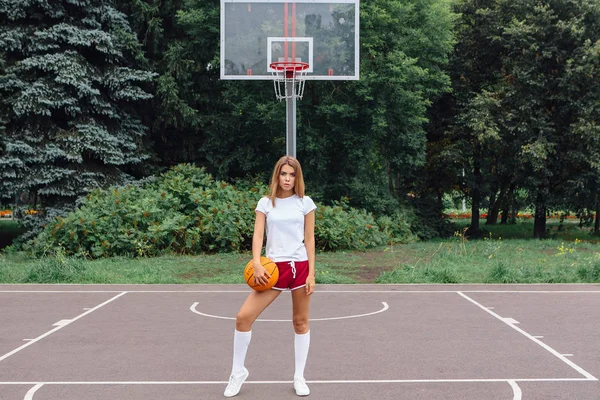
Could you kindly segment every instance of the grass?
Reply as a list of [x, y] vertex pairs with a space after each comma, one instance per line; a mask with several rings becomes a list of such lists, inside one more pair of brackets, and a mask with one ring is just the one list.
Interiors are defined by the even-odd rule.
[[[470, 240], [462, 234], [463, 225], [458, 224], [455, 236], [450, 238], [377, 248], [366, 252], [349, 251], [317, 253], [317, 283], [576, 283], [590, 282], [600, 283], [600, 238], [589, 235], [589, 231], [574, 224], [565, 225], [560, 231], [557, 224], [549, 224], [551, 240], [531, 240], [533, 226], [531, 220], [514, 225], [489, 227], [482, 225], [488, 232], [482, 239]], [[115, 258], [92, 260], [68, 258], [58, 248], [55, 255], [36, 259], [19, 252], [0, 253], [0, 282], [5, 283], [185, 283], [221, 284], [243, 283], [242, 269], [252, 255], [233, 253], [192, 256], [169, 255], [153, 258]]]

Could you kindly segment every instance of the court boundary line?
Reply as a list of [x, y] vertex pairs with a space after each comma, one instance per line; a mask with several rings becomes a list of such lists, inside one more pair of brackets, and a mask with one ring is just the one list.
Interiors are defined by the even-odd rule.
[[[394, 384], [413, 383], [501, 383], [513, 381], [516, 382], [597, 382], [599, 379], [577, 378], [482, 378], [480, 379], [459, 378], [455, 379], [421, 379], [377, 380], [307, 380], [307, 383], [316, 384], [379, 384], [390, 383]], [[26, 381], [0, 382], [0, 386], [4, 385], [8, 386], [19, 385], [25, 386], [34, 385], [138, 385], [227, 385], [228, 381], [224, 380], [222, 381], [44, 381]], [[244, 384], [292, 384], [293, 380], [276, 380], [268, 381], [245, 381]]]
[[39, 341], [48, 336], [80, 319], [115, 300], [128, 293], [129, 292], [121, 292], [121, 293], [113, 297], [73, 318], [49, 331], [46, 332], [35, 338], [30, 340], [26, 343], [19, 347], [1, 356], [0, 357], [0, 362], [6, 359], [20, 351]]
[[516, 324], [494, 312], [470, 297], [459, 291], [456, 293], [495, 318], [540, 346], [562, 361], [580, 374], [591, 380], [599, 380], [584, 369], [565, 357], [565, 356], [548, 345], [522, 329], [516, 326]]
[[[422, 294], [435, 293], [456, 293], [460, 292], [467, 293], [517, 293], [540, 294], [600, 294], [600, 288], [597, 290], [456, 290], [458, 289], [450, 290], [331, 290], [315, 291], [314, 294], [361, 293], [418, 293]], [[125, 290], [32, 290], [0, 290], [0, 293], [29, 293], [33, 294], [54, 293], [122, 293], [124, 292], [132, 294], [141, 293], [244, 293], [249, 294], [251, 290]]]
[[[600, 290], [455, 290], [325, 290], [317, 293], [400, 293], [404, 294], [413, 293], [455, 293], [477, 306], [534, 342], [580, 373], [585, 378], [546, 378], [502, 379], [423, 379], [401, 380], [309, 380], [310, 384], [378, 384], [387, 383], [392, 384], [415, 383], [506, 383], [510, 385], [514, 395], [513, 400], [520, 400], [523, 395], [517, 382], [597, 382], [598, 379], [576, 364], [569, 360], [565, 356], [518, 327], [512, 323], [463, 293], [519, 293], [542, 294], [581, 294], [600, 293]], [[249, 293], [249, 290], [112, 290], [0, 290], [0, 293], [115, 293], [119, 294], [95, 307], [90, 309], [65, 323], [41, 335], [0, 358], [2, 361], [19, 351], [57, 331], [88, 314], [128, 293]], [[46, 385], [193, 385], [225, 385], [229, 381], [102, 381], [44, 382], [36, 381], [34, 382], [0, 382], [0, 386], [7, 385], [34, 385], [27, 393], [24, 400], [31, 400], [37, 390]], [[247, 381], [246, 384], [289, 384], [293, 381]], [[321, 320], [354, 318], [359, 316], [346, 316], [344, 317], [323, 318]], [[195, 302], [189, 310], [201, 315], [205, 315], [194, 309]], [[206, 315], [210, 317], [229, 319], [233, 318]], [[370, 315], [383, 312], [381, 310], [363, 315]], [[282, 321], [289, 322], [288, 320], [266, 320], [278, 322]], [[385, 311], [387, 303], [383, 302]]]

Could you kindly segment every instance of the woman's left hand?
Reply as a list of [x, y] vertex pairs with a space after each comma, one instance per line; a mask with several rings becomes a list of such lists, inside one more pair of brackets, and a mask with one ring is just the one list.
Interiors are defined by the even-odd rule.
[[315, 287], [315, 278], [310, 276], [308, 277], [307, 277], [305, 289], [307, 295], [311, 295], [314, 291]]

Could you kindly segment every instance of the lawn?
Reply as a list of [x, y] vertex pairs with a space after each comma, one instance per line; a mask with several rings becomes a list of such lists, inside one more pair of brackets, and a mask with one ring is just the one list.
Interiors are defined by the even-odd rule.
[[[558, 223], [548, 224], [550, 239], [540, 240], [530, 239], [532, 232], [532, 221], [526, 221], [513, 225], [481, 226], [488, 232], [482, 239], [470, 240], [462, 235], [465, 221], [457, 221], [457, 232], [450, 238], [381, 247], [364, 252], [346, 251], [317, 253], [317, 283], [561, 283], [600, 282], [600, 238], [589, 235], [589, 228], [581, 229], [574, 223], [565, 224], [559, 232]], [[242, 269], [251, 256], [250, 253], [226, 253], [192, 256], [169, 255], [153, 258], [116, 258], [89, 260], [64, 257], [59, 251], [55, 257], [32, 258], [23, 253], [7, 252], [0, 254], [0, 283], [50, 283], [57, 282], [80, 283], [243, 283]]]

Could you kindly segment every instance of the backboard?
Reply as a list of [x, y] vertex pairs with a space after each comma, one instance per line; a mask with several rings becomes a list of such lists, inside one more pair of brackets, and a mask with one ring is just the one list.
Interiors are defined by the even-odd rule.
[[271, 80], [273, 71], [270, 67], [270, 63], [290, 61], [309, 63], [305, 80], [359, 80], [359, 0], [304, 0], [289, 2], [278, 0], [221, 0], [221, 32], [220, 75], [221, 79], [239, 80]]

